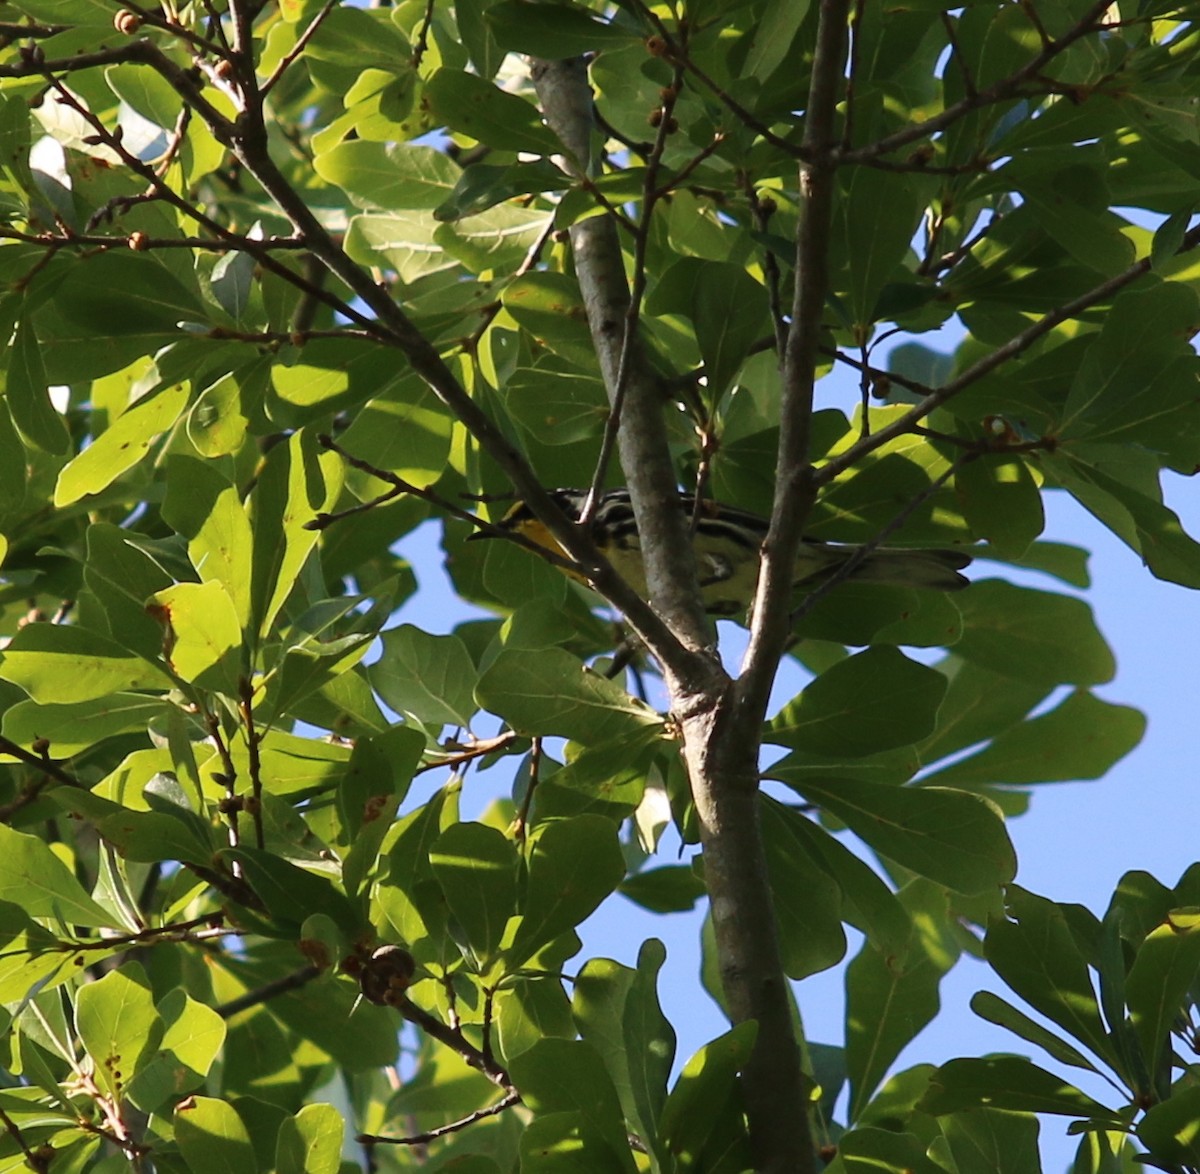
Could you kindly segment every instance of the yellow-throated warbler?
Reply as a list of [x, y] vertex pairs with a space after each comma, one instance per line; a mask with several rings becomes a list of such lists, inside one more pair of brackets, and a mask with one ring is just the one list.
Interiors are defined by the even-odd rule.
[[[735, 615], [747, 609], [757, 583], [759, 550], [769, 527], [763, 516], [702, 499], [694, 541], [700, 587], [707, 611], [714, 615]], [[970, 582], [958, 572], [972, 561], [969, 555], [952, 549], [912, 549], [880, 547], [870, 552], [851, 572], [849, 579], [886, 585], [952, 591], [966, 587]], [[623, 578], [645, 598], [647, 591], [638, 533], [628, 490], [616, 489], [603, 493], [592, 522], [591, 537]], [[812, 588], [837, 571], [860, 547], [808, 539], [802, 542], [796, 561], [794, 583], [798, 589]], [[517, 502], [497, 524], [500, 529], [513, 532], [557, 554], [562, 549], [524, 502]], [[579, 520], [587, 495], [586, 490], [560, 488], [548, 492], [567, 517]], [[691, 518], [694, 510], [694, 496], [681, 493], [678, 506]], [[584, 577], [564, 571], [582, 583]], [[489, 537], [483, 532], [472, 537]]]

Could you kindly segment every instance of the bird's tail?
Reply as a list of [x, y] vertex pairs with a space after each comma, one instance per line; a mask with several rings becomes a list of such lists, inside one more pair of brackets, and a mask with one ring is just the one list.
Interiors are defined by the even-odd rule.
[[[892, 547], [880, 547], [868, 553], [853, 567], [848, 576], [850, 581], [871, 582], [893, 586], [925, 588], [943, 591], [961, 590], [971, 582], [959, 572], [973, 561], [969, 555], [952, 549], [908, 549]], [[858, 547], [849, 545], [809, 543], [809, 551], [816, 557], [811, 560], [801, 558], [798, 568], [797, 585], [813, 584], [838, 573], [842, 566], [857, 555]]]

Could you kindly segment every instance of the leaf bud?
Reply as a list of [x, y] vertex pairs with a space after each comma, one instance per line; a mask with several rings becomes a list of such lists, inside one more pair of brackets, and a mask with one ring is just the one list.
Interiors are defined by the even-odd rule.
[[129, 248], [134, 251], [146, 251], [150, 248], [149, 239], [146, 233], [139, 231], [132, 231], [129, 236], [127, 243]]
[[127, 9], [121, 9], [114, 15], [113, 22], [114, 28], [123, 35], [132, 36], [142, 27], [143, 21], [139, 15]]

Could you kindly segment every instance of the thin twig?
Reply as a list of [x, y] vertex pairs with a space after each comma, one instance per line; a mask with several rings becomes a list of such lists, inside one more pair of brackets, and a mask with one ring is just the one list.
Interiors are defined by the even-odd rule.
[[435, 0], [426, 0], [426, 6], [413, 50], [412, 61], [413, 72], [418, 71], [428, 46], [428, 40], [434, 14]]
[[[346, 302], [323, 289], [314, 287], [276, 258], [263, 243], [228, 230], [176, 192], [149, 166], [132, 154], [123, 146], [120, 136], [110, 132], [91, 110], [76, 99], [60, 80], [51, 74], [49, 62], [39, 68], [64, 103], [79, 114], [95, 131], [98, 140], [118, 154], [124, 164], [158, 190], [162, 199], [219, 238], [241, 242], [241, 247], [263, 266], [293, 286], [310, 293], [338, 313], [374, 334], [381, 330], [376, 322]], [[227, 145], [233, 142], [233, 125], [204, 100], [189, 95], [190, 79], [168, 61], [161, 73], [200, 114], [216, 138]], [[132, 58], [158, 67], [158, 60], [162, 55], [155, 50]]]
[[46, 742], [42, 753], [26, 750], [17, 743], [6, 737], [0, 735], [0, 752], [15, 758], [28, 766], [35, 768], [56, 781], [74, 788], [86, 788], [80, 780], [53, 761], [48, 756], [51, 743]]
[[339, 4], [341, 0], [325, 0], [324, 4], [297, 38], [295, 43], [279, 61], [272, 72], [259, 88], [259, 100], [265, 99], [277, 83], [281, 80], [288, 69], [299, 57], [309, 42], [333, 9]]
[[248, 678], [242, 677], [239, 681], [239, 705], [247, 742], [252, 804], [248, 804], [254, 827], [256, 847], [261, 850], [265, 847], [265, 842], [262, 809], [262, 788], [260, 746], [262, 736], [256, 731], [253, 710], [253, 688]]
[[362, 1144], [385, 1144], [409, 1146], [421, 1145], [460, 1131], [480, 1121], [496, 1115], [513, 1106], [520, 1103], [521, 1099], [519, 1092], [512, 1090], [505, 1094], [499, 1101], [492, 1105], [474, 1112], [461, 1119], [422, 1133], [399, 1138], [394, 1138], [382, 1135], [364, 1134], [357, 1135], [356, 1141]]
[[400, 1012], [403, 1017], [420, 1028], [428, 1035], [457, 1053], [467, 1064], [484, 1074], [494, 1083], [507, 1090], [512, 1090], [512, 1083], [507, 1071], [492, 1058], [486, 1055], [466, 1038], [460, 1031], [456, 1031], [426, 1011], [416, 1005], [401, 991], [389, 992], [388, 1003]]
[[1039, 75], [1047, 64], [1084, 36], [1100, 30], [1100, 21], [1111, 6], [1111, 0], [1098, 0], [1071, 29], [1047, 45], [1024, 66], [987, 88], [968, 95], [939, 114], [862, 147], [838, 153], [838, 163], [866, 163], [942, 131], [975, 109], [1016, 97], [1022, 86]]
[[323, 973], [322, 968], [312, 965], [308, 965], [214, 1008], [215, 1012], [223, 1019], [228, 1019], [245, 1010], [264, 1003], [280, 995], [303, 987]]
[[555, 566], [581, 574], [587, 574], [586, 569], [576, 562], [528, 539], [522, 534], [495, 526], [465, 510], [433, 491], [413, 484], [393, 473], [379, 468], [352, 455], [329, 436], [322, 434], [317, 437], [319, 444], [339, 453], [351, 466], [384, 482], [392, 488], [370, 500], [334, 513], [319, 512], [304, 528], [322, 531], [334, 523], [378, 507], [402, 495], [410, 494], [433, 504], [443, 511], [473, 526], [478, 533], [507, 540], [523, 547]]
[[[1050, 311], [1035, 323], [977, 361], [957, 377], [941, 387], [931, 391], [905, 414], [826, 462], [814, 475], [814, 485], [819, 488], [829, 483], [872, 451], [907, 432], [932, 412], [995, 369], [1027, 349], [1062, 323], [1103, 302], [1150, 271], [1151, 260], [1147, 257], [1076, 298]], [[1186, 233], [1177, 255], [1200, 246], [1200, 225]]]
[[940, 17], [946, 33], [952, 59], [958, 66], [965, 96], [975, 99], [978, 95], [978, 91], [972, 74], [957, 38], [956, 20], [947, 12], [943, 12]]
[[511, 828], [513, 837], [519, 844], [525, 840], [531, 806], [539, 783], [542, 757], [542, 739], [536, 736], [531, 739], [528, 778], [520, 808]]
[[611, 394], [610, 410], [605, 425], [599, 453], [579, 520], [582, 527], [589, 526], [599, 506], [601, 491], [618, 437], [622, 412], [631, 377], [634, 348], [638, 340], [641, 307], [646, 287], [646, 258], [651, 224], [655, 206], [663, 194], [657, 187], [657, 179], [666, 145], [674, 123], [673, 113], [682, 83], [682, 69], [677, 65], [671, 85], [663, 89], [654, 144], [647, 159], [643, 185], [642, 213], [636, 227], [631, 289], [624, 319], [624, 327], [615, 385]]
[[76, 233], [63, 224], [57, 232], [27, 232], [0, 225], [0, 238], [58, 248], [74, 246], [104, 249], [122, 248], [137, 251], [174, 248], [191, 248], [218, 252], [241, 251], [257, 252], [264, 246], [271, 249], [298, 250], [306, 247], [304, 242], [292, 237], [268, 237], [261, 240], [224, 238], [220, 239], [198, 236], [173, 238], [87, 233]]
[[730, 95], [727, 91], [688, 56], [686, 46], [680, 44], [663, 21], [644, 0], [633, 0], [635, 6], [644, 19], [654, 27], [658, 36], [662, 40], [661, 55], [673, 64], [680, 65], [712, 92], [743, 125], [753, 130], [765, 140], [795, 158], [804, 159], [804, 148], [777, 135], [750, 111]]
[[[141, 945], [152, 945], [162, 941], [191, 941], [203, 943], [217, 937], [237, 932], [224, 926], [224, 913], [218, 911], [182, 922], [156, 927], [149, 927], [134, 933], [112, 936], [89, 942], [63, 942], [57, 947], [61, 952], [73, 953], [94, 950], [108, 950]], [[212, 932], [205, 934], [193, 933], [200, 927], [205, 927]]]
[[414, 775], [437, 769], [450, 768], [455, 769], [464, 764], [482, 757], [505, 750], [520, 739], [520, 735], [511, 730], [491, 738], [478, 740], [467, 746], [460, 747], [444, 746], [447, 751], [445, 756], [423, 763], [416, 768]]
[[36, 1174], [44, 1174], [49, 1170], [54, 1154], [52, 1150], [48, 1153], [31, 1149], [24, 1137], [19, 1127], [1, 1107], [0, 1109], [0, 1122], [25, 1156], [25, 1164]]

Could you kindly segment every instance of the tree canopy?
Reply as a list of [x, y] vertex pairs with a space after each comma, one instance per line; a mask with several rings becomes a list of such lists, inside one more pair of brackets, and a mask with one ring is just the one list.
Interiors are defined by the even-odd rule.
[[[1096, 694], [1116, 667], [1085, 601], [1086, 551], [1042, 538], [1044, 494], [1069, 493], [1166, 581], [1200, 588], [1200, 548], [1162, 499], [1161, 474], [1200, 470], [1200, 225], [1200, 8], [1189, 2], [878, 0], [413, 0], [367, 8], [325, 0], [7, 1], [0, 27], [0, 326], [8, 343], [0, 412], [0, 990], [0, 1170], [327, 1174], [349, 1169], [700, 1174], [1037, 1174], [1039, 1114], [1061, 1117], [1081, 1137], [1073, 1174], [1200, 1171], [1197, 1015], [1200, 864], [1177, 881], [1131, 872], [1099, 913], [1022, 889], [1007, 827], [1045, 782], [1098, 778], [1141, 739], [1142, 715]], [[683, 1063], [656, 985], [665, 947], [646, 940], [633, 966], [583, 954], [578, 928], [598, 907], [626, 900], [656, 914], [708, 907], [700, 990], [718, 1000], [730, 1028]], [[765, 531], [744, 659], [724, 663], [699, 590], [711, 500], [762, 515]], [[1013, 1052], [894, 1070], [898, 1055], [937, 1013], [939, 980], [964, 953], [985, 959], [1013, 995], [979, 994], [974, 1011], [1013, 1032]], [[847, 568], [797, 597], [796, 552], [812, 541], [961, 550], [976, 558], [961, 593], [856, 581]], [[396, 615], [424, 580], [395, 545], [421, 524], [438, 525], [454, 590], [479, 616], [446, 632]], [[597, 495], [627, 485], [646, 572], [636, 591], [604, 559]], [[846, 969], [846, 1023], [805, 1023], [792, 983], [845, 961], [849, 926], [863, 941]], [[464, 820], [459, 795], [481, 771], [510, 772], [511, 796]], [[558, 543], [547, 555], [494, 525], [520, 499]], [[804, 667], [810, 683], [778, 710], [768, 701], [783, 658]], [[589, 494], [578, 526], [546, 491], [561, 485]], [[1108, 1079], [1104, 1100], [1075, 1088], [1071, 1069]], [[689, 859], [657, 851], [669, 828]]]

